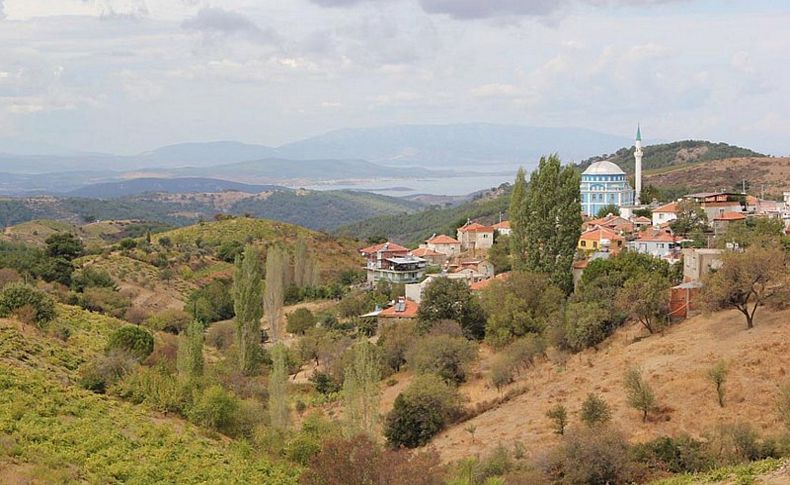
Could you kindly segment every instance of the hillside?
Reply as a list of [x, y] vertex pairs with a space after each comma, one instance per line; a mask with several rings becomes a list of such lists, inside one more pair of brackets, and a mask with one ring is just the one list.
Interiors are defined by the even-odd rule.
[[150, 230], [155, 233], [161, 226], [154, 224], [147, 224], [134, 221], [122, 220], [101, 221], [80, 225], [58, 220], [38, 219], [8, 227], [0, 235], [0, 239], [12, 242], [21, 242], [39, 246], [44, 245], [46, 239], [53, 234], [63, 232], [70, 232], [76, 234], [88, 245], [102, 245], [114, 242], [126, 237], [136, 237]]
[[[665, 334], [642, 338], [642, 327], [630, 326], [622, 329], [599, 350], [589, 349], [566, 360], [557, 355], [522, 374], [510, 388], [527, 387], [525, 393], [467, 422], [459, 424], [438, 436], [432, 443], [446, 462], [493, 450], [498, 444], [521, 441], [529, 455], [536, 456], [559, 441], [545, 415], [549, 408], [561, 402], [568, 408], [571, 426], [579, 425], [578, 410], [587, 393], [598, 392], [613, 408], [613, 420], [629, 439], [640, 442], [664, 435], [690, 434], [697, 437], [721, 424], [747, 420], [761, 433], [770, 434], [777, 429], [777, 416], [769, 410], [774, 408], [777, 386], [786, 379], [790, 368], [790, 312], [772, 312], [761, 310], [757, 326], [751, 331], [744, 330], [743, 316], [735, 311], [717, 313], [710, 316], [697, 316], [671, 328]], [[661, 411], [659, 418], [642, 424], [640, 415], [626, 404], [622, 381], [625, 369], [639, 365], [654, 388]], [[714, 390], [705, 373], [721, 358], [729, 364], [725, 408], [718, 407]], [[499, 394], [482, 379], [465, 384], [464, 392], [473, 403], [494, 398]], [[484, 357], [477, 373], [486, 377], [490, 360]], [[465, 428], [476, 425], [474, 444]]]
[[231, 191], [249, 193], [259, 193], [285, 188], [269, 185], [253, 185], [219, 179], [191, 177], [179, 178], [150, 178], [145, 177], [114, 182], [107, 182], [88, 185], [72, 191], [66, 195], [76, 197], [106, 199], [118, 198], [147, 193], [190, 193], [199, 192], [216, 193], [226, 191]]
[[227, 440], [209, 436], [206, 432], [187, 422], [152, 412], [144, 406], [137, 406], [81, 389], [76, 384], [78, 367], [102, 351], [112, 330], [121, 325], [120, 321], [67, 306], [60, 306], [54, 326], [67, 326], [72, 333], [66, 341], [14, 321], [0, 319], [0, 472], [3, 483], [146, 483], [159, 482], [182, 483], [225, 483], [234, 482], [287, 484], [296, 483], [295, 468], [274, 464], [266, 459], [251, 456]]
[[[653, 170], [694, 163], [739, 157], [766, 157], [764, 155], [745, 148], [729, 145], [725, 143], [715, 143], [707, 141], [693, 140], [688, 140], [669, 143], [644, 146], [643, 170]], [[634, 173], [634, 146], [622, 148], [611, 154], [605, 154], [589, 158], [576, 165], [583, 170], [596, 161], [609, 160], [616, 164], [628, 173]]]
[[417, 245], [435, 233], [454, 235], [457, 228], [469, 219], [491, 224], [498, 222], [501, 214], [505, 218], [510, 200], [511, 185], [505, 184], [500, 187], [478, 195], [476, 199], [452, 207], [434, 207], [412, 214], [381, 216], [341, 227], [335, 233], [364, 240], [383, 237], [400, 244]]

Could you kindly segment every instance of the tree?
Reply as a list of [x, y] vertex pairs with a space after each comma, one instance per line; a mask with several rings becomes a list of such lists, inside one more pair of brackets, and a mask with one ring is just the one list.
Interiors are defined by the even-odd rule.
[[351, 349], [351, 361], [346, 367], [344, 372], [343, 395], [345, 406], [346, 432], [347, 436], [354, 436], [361, 433], [371, 437], [375, 437], [380, 397], [379, 382], [381, 378], [380, 362], [374, 345], [361, 338]]
[[611, 418], [611, 411], [609, 406], [603, 398], [595, 394], [590, 393], [583, 403], [580, 416], [582, 421], [588, 426], [591, 427], [607, 423]]
[[280, 431], [286, 430], [288, 426], [287, 365], [287, 350], [281, 342], [277, 342], [271, 349], [272, 369], [269, 379], [269, 403], [270, 423], [273, 429]]
[[724, 402], [725, 394], [725, 384], [727, 379], [728, 371], [727, 364], [722, 359], [709, 370], [707, 375], [709, 379], [714, 385], [717, 395], [718, 402], [720, 407], [724, 407], [725, 401]]
[[512, 263], [510, 255], [510, 238], [506, 235], [498, 235], [493, 245], [489, 250], [487, 256], [489, 261], [494, 265], [495, 273], [498, 274], [509, 272], [512, 268]]
[[567, 410], [562, 404], [558, 404], [547, 411], [546, 416], [553, 421], [554, 425], [555, 434], [563, 435], [566, 427], [568, 419], [567, 414]]
[[785, 382], [784, 384], [780, 385], [777, 400], [777, 413], [780, 419], [786, 428], [790, 431], [790, 382]]
[[114, 331], [109, 337], [106, 347], [106, 352], [111, 352], [115, 350], [119, 350], [127, 352], [136, 358], [141, 361], [147, 357], [153, 352], [154, 346], [154, 339], [152, 334], [148, 331], [138, 326], [132, 325], [126, 325]]
[[307, 244], [304, 238], [300, 237], [297, 241], [295, 248], [294, 261], [294, 284], [298, 287], [302, 287], [307, 286], [307, 262], [308, 257], [307, 250]]
[[204, 326], [199, 322], [192, 322], [183, 334], [179, 336], [178, 346], [177, 363], [178, 370], [180, 375], [188, 380], [193, 380], [202, 377], [204, 372], [204, 359], [203, 355], [204, 333]]
[[553, 284], [546, 275], [517, 271], [513, 271], [507, 280], [495, 280], [481, 293], [481, 304], [488, 317], [486, 325], [486, 341], [498, 348], [530, 333], [542, 334], [551, 319], [556, 318], [560, 311], [565, 296], [562, 290]]
[[76, 259], [84, 254], [84, 245], [78, 237], [71, 233], [55, 233], [48, 237], [45, 241], [47, 248], [47, 253], [50, 257], [57, 258], [63, 258], [69, 261]]
[[433, 375], [424, 375], [416, 378], [409, 387], [396, 398], [393, 408], [386, 417], [384, 433], [390, 446], [394, 448], [402, 447], [413, 448], [424, 445], [436, 434], [455, 418], [459, 410], [460, 398], [455, 388]]
[[259, 364], [260, 348], [260, 322], [262, 314], [262, 283], [260, 269], [260, 255], [257, 249], [251, 245], [247, 245], [242, 257], [237, 258], [233, 284], [234, 307], [236, 324], [236, 337], [239, 356], [239, 369], [248, 374], [253, 373]]
[[39, 328], [55, 318], [55, 304], [51, 297], [43, 292], [29, 285], [21, 283], [11, 283], [3, 287], [0, 293], [0, 317], [8, 317], [26, 308], [32, 310], [32, 322], [26, 323], [35, 323]]
[[266, 280], [264, 296], [264, 300], [265, 316], [271, 332], [272, 341], [279, 341], [282, 335], [282, 331], [280, 322], [284, 300], [285, 285], [285, 281], [288, 263], [287, 260], [288, 256], [284, 250], [278, 246], [274, 246], [268, 250], [266, 258]]
[[524, 167], [520, 167], [518, 171], [511, 196], [510, 205], [508, 213], [510, 218], [512, 235], [509, 240], [510, 248], [513, 264], [516, 269], [524, 269], [526, 254], [527, 227], [528, 223], [527, 213], [527, 187]]
[[670, 222], [670, 226], [673, 232], [685, 236], [697, 232], [703, 232], [708, 226], [708, 219], [706, 213], [699, 203], [692, 200], [684, 200], [677, 203], [677, 207], [676, 212], [677, 218]]
[[708, 310], [716, 310], [724, 308], [735, 308], [744, 315], [748, 329], [753, 328], [755, 314], [759, 306], [784, 296], [790, 284], [785, 252], [774, 245], [760, 246], [754, 245], [742, 252], [726, 252], [722, 258], [722, 266], [718, 271], [707, 273], [701, 299]]
[[317, 320], [314, 314], [308, 308], [298, 308], [287, 316], [287, 326], [286, 328], [289, 333], [300, 335], [304, 335], [306, 331], [316, 326]]
[[482, 339], [485, 333], [485, 314], [476, 296], [472, 294], [468, 286], [464, 281], [440, 277], [435, 279], [425, 288], [422, 300], [418, 312], [418, 318], [423, 329], [428, 328], [434, 323], [444, 320], [453, 320], [460, 324], [466, 337], [472, 339]]
[[525, 198], [511, 200], [511, 224], [513, 228], [511, 239], [515, 267], [550, 275], [551, 281], [569, 294], [573, 289], [572, 265], [575, 254], [582, 223], [580, 196], [580, 176], [572, 166], [562, 167], [560, 160], [556, 154], [548, 157], [542, 157], [537, 170], [532, 172]]
[[597, 218], [604, 218], [611, 214], [616, 216], [620, 214], [620, 210], [618, 206], [614, 204], [609, 204], [602, 207], [598, 211], [595, 216]]
[[477, 357], [477, 350], [475, 344], [462, 337], [455, 337], [448, 335], [431, 335], [418, 340], [408, 354], [407, 360], [411, 369], [419, 374], [435, 374], [449, 382], [457, 384], [465, 382], [469, 364]]
[[670, 284], [667, 279], [658, 274], [648, 273], [641, 273], [626, 281], [622, 289], [618, 292], [616, 301], [617, 307], [639, 322], [652, 334], [662, 328], [669, 312], [669, 294]]
[[577, 352], [600, 343], [611, 333], [612, 329], [609, 324], [609, 313], [600, 304], [592, 302], [572, 302], [567, 305], [564, 318], [564, 345]]
[[630, 406], [642, 412], [642, 419], [644, 423], [647, 419], [648, 413], [655, 408], [656, 404], [655, 394], [651, 387], [642, 377], [641, 372], [638, 368], [632, 368], [626, 371], [624, 381], [624, 385], [627, 395], [627, 401]]

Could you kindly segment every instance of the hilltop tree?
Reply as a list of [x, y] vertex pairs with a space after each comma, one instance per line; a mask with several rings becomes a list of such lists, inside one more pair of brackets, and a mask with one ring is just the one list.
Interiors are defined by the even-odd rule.
[[548, 157], [542, 157], [537, 170], [532, 172], [525, 196], [521, 200], [514, 198], [511, 202], [516, 205], [511, 208], [513, 233], [511, 239], [515, 267], [550, 275], [552, 282], [568, 293], [573, 292], [572, 265], [582, 224], [580, 198], [580, 179], [578, 173], [570, 166], [562, 167], [559, 157], [555, 154]]
[[269, 403], [270, 423], [273, 429], [280, 431], [286, 430], [288, 425], [287, 368], [287, 350], [281, 342], [277, 342], [271, 349], [272, 369], [269, 380], [268, 392], [269, 394]]
[[281, 322], [282, 309], [284, 302], [285, 284], [288, 262], [288, 256], [282, 248], [275, 246], [268, 250], [266, 258], [266, 280], [264, 296], [264, 306], [266, 319], [270, 329], [272, 341], [279, 341], [282, 335]]
[[345, 404], [346, 434], [352, 436], [363, 433], [371, 437], [375, 437], [380, 397], [379, 382], [381, 378], [381, 367], [375, 346], [366, 340], [362, 339], [353, 346], [351, 350], [352, 360], [346, 367], [344, 372], [343, 395]]
[[759, 246], [755, 245], [742, 252], [728, 252], [724, 254], [722, 267], [718, 271], [707, 273], [702, 293], [702, 300], [708, 310], [716, 310], [726, 308], [735, 308], [744, 315], [748, 329], [753, 328], [755, 314], [759, 306], [768, 302], [785, 300], [790, 289], [790, 277], [788, 277], [787, 256], [783, 250], [774, 246]]
[[617, 307], [642, 324], [651, 334], [661, 329], [668, 314], [669, 292], [670, 284], [668, 280], [659, 274], [649, 273], [638, 273], [637, 275], [626, 281], [622, 289], [618, 292], [616, 300]]
[[510, 248], [513, 259], [513, 264], [516, 269], [523, 269], [525, 261], [525, 257], [527, 233], [527, 186], [525, 176], [525, 171], [522, 166], [518, 171], [511, 196], [509, 212], [512, 234], [509, 240]]
[[179, 338], [178, 345], [177, 366], [180, 375], [187, 379], [195, 379], [203, 376], [204, 370], [203, 345], [204, 341], [204, 326], [199, 322], [195, 321], [190, 324], [185, 331]]
[[239, 357], [239, 368], [246, 373], [254, 372], [258, 360], [260, 340], [260, 322], [262, 314], [262, 282], [260, 270], [260, 255], [257, 249], [249, 244], [245, 249], [243, 256], [237, 258], [233, 284], [234, 305], [236, 325], [236, 335]]

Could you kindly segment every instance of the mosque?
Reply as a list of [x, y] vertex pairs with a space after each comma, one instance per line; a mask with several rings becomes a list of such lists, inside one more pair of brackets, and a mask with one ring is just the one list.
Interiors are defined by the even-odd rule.
[[642, 187], [642, 146], [641, 127], [638, 127], [635, 144], [635, 191], [629, 184], [626, 173], [615, 164], [609, 161], [600, 161], [592, 164], [582, 173], [580, 186], [581, 198], [581, 204], [583, 213], [589, 216], [595, 216], [602, 208], [612, 205], [619, 207], [632, 207], [640, 204], [639, 197]]

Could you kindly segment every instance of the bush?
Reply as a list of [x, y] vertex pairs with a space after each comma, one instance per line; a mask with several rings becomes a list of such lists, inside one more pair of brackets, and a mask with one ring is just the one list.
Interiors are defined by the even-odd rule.
[[109, 288], [115, 290], [117, 289], [117, 285], [109, 273], [103, 270], [94, 268], [90, 266], [76, 272], [72, 276], [72, 289], [79, 292], [83, 292], [88, 288]]
[[720, 361], [708, 371], [708, 378], [714, 386], [717, 394], [717, 399], [720, 407], [724, 407], [725, 389], [725, 384], [728, 372], [726, 362]]
[[214, 347], [220, 351], [226, 351], [234, 345], [236, 334], [236, 329], [235, 322], [231, 321], [226, 322], [216, 322], [209, 326], [207, 332], [205, 340], [207, 344]]
[[77, 299], [77, 303], [86, 310], [98, 312], [112, 316], [116, 318], [122, 318], [131, 305], [130, 298], [110, 288], [95, 288], [91, 287], [86, 289]]
[[597, 395], [590, 393], [583, 403], [580, 416], [582, 421], [589, 427], [595, 427], [607, 423], [611, 418], [611, 411], [609, 406], [603, 398]]
[[389, 368], [392, 372], [399, 372], [402, 365], [406, 363], [407, 352], [412, 345], [416, 338], [416, 324], [412, 321], [405, 321], [392, 325], [384, 326], [381, 330], [379, 339], [377, 343], [385, 366]]
[[314, 384], [316, 391], [321, 394], [326, 395], [339, 392], [342, 387], [341, 383], [335, 381], [330, 374], [323, 372], [316, 372], [310, 377], [310, 381]]
[[13, 283], [21, 282], [22, 278], [18, 271], [14, 269], [10, 268], [0, 268], [0, 289], [4, 288], [7, 285]]
[[546, 416], [553, 421], [555, 434], [564, 435], [565, 429], [567, 425], [568, 418], [567, 414], [567, 410], [562, 404], [558, 404], [547, 411]]
[[631, 368], [626, 372], [624, 380], [624, 385], [627, 395], [627, 401], [630, 406], [642, 412], [642, 419], [644, 423], [647, 419], [648, 413], [655, 408], [656, 404], [655, 395], [651, 387], [641, 376], [641, 371], [637, 368]]
[[462, 337], [453, 337], [446, 335], [437, 335], [422, 338], [415, 344], [408, 354], [407, 359], [409, 365], [417, 374], [426, 374], [430, 373], [438, 375], [449, 382], [460, 383], [465, 381], [468, 365], [476, 358], [477, 352], [476, 345]]
[[567, 305], [565, 320], [564, 337], [566, 346], [570, 349], [577, 352], [600, 343], [611, 333], [609, 314], [605, 308], [594, 302], [573, 302]]
[[435, 323], [444, 320], [450, 320], [458, 322], [462, 328], [465, 336], [471, 339], [482, 339], [485, 334], [486, 316], [477, 296], [472, 294], [466, 282], [447, 278], [435, 278], [425, 289], [418, 313], [418, 317], [422, 329], [427, 330]]
[[704, 442], [692, 438], [686, 435], [682, 435], [678, 437], [661, 437], [646, 443], [635, 445], [634, 450], [634, 456], [637, 461], [648, 466], [652, 470], [673, 473], [696, 473], [713, 468], [716, 464], [712, 456], [707, 452]]
[[632, 459], [628, 442], [619, 432], [606, 428], [582, 428], [565, 435], [560, 446], [551, 453], [545, 470], [554, 483], [575, 484], [608, 484], [640, 483], [644, 481], [645, 475], [637, 464]]
[[176, 378], [159, 367], [138, 367], [136, 371], [126, 374], [112, 387], [112, 393], [135, 404], [145, 403], [158, 411], [178, 413], [184, 415], [191, 400], [191, 390], [185, 385], [180, 383]]
[[98, 393], [105, 393], [107, 389], [119, 379], [128, 373], [137, 366], [138, 360], [127, 352], [120, 350], [114, 350], [105, 355], [100, 356], [95, 360], [87, 363], [82, 366], [79, 373], [79, 383], [83, 388]]
[[317, 320], [313, 313], [308, 308], [298, 308], [287, 316], [287, 332], [298, 335], [303, 335], [309, 329], [315, 327]]
[[148, 317], [142, 324], [153, 331], [159, 331], [171, 333], [177, 335], [186, 329], [192, 321], [191, 316], [186, 311], [175, 309], [167, 309]]
[[460, 399], [457, 390], [435, 375], [424, 375], [416, 378], [409, 387], [396, 398], [393, 409], [387, 414], [384, 433], [391, 447], [397, 448], [402, 446], [412, 448], [424, 445], [437, 433], [457, 417], [460, 411]]
[[218, 385], [213, 385], [200, 394], [195, 400], [194, 404], [188, 413], [189, 419], [196, 424], [210, 428], [222, 433], [232, 435], [235, 430], [237, 414], [240, 408], [240, 404], [238, 399]]
[[20, 283], [11, 283], [3, 288], [0, 292], [0, 317], [8, 317], [14, 314], [18, 310], [27, 308], [35, 324], [40, 327], [52, 320], [55, 316], [55, 307], [54, 302], [51, 297], [40, 291], [28, 285]]
[[514, 379], [515, 365], [512, 358], [507, 355], [499, 354], [494, 360], [491, 366], [491, 373], [490, 375], [491, 383], [496, 387], [497, 391], [501, 391], [502, 387], [512, 383]]
[[234, 313], [233, 301], [230, 291], [230, 281], [220, 279], [211, 282], [205, 286], [196, 290], [191, 294], [185, 307], [185, 310], [191, 313], [194, 319], [206, 323], [226, 320], [234, 317]]
[[139, 360], [143, 360], [153, 352], [154, 344], [154, 340], [152, 334], [148, 331], [140, 327], [132, 325], [126, 325], [116, 330], [110, 335], [106, 349], [108, 353], [117, 350], [125, 351]]

